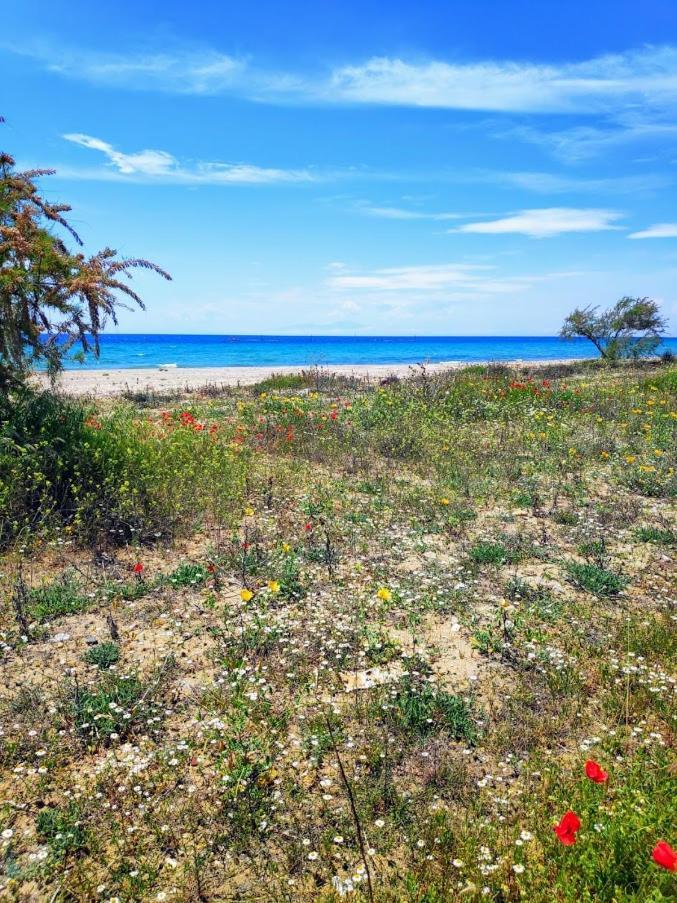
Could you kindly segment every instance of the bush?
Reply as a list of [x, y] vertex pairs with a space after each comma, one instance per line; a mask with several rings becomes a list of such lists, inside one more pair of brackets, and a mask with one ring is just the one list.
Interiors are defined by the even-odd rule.
[[0, 399], [0, 547], [63, 529], [80, 540], [93, 543], [123, 543], [131, 540], [148, 541], [194, 527], [204, 515], [223, 519], [239, 504], [246, 453], [233, 451], [226, 435], [216, 434], [190, 418], [156, 422], [140, 418], [132, 408], [119, 405], [109, 417], [97, 417], [91, 406], [54, 394], [24, 388]]

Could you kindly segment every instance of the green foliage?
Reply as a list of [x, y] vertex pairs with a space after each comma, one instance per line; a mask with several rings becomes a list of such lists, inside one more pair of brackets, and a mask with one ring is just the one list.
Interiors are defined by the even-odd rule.
[[30, 617], [41, 623], [63, 616], [77, 613], [87, 609], [91, 603], [90, 599], [82, 593], [81, 587], [72, 575], [65, 574], [62, 578], [51, 583], [34, 589], [30, 591], [28, 600]]
[[0, 388], [6, 391], [8, 386], [17, 384], [35, 363], [45, 363], [52, 374], [58, 372], [72, 348], [79, 344], [82, 354], [89, 351], [99, 352], [99, 334], [109, 319], [115, 324], [120, 294], [143, 308], [143, 302], [123, 278], [134, 268], [152, 270], [167, 279], [172, 278], [153, 263], [141, 259], [119, 260], [115, 251], [106, 248], [87, 260], [83, 254], [71, 252], [57, 233], [60, 226], [80, 246], [82, 241], [63, 216], [71, 209], [67, 205], [50, 203], [39, 195], [34, 177], [51, 174], [49, 170], [17, 171], [12, 156], [0, 152]]
[[113, 642], [104, 642], [95, 646], [87, 650], [84, 656], [84, 660], [89, 664], [97, 666], [101, 670], [107, 670], [119, 661], [120, 655], [120, 651], [118, 645]]
[[206, 580], [208, 575], [208, 570], [203, 565], [191, 563], [185, 563], [178, 566], [170, 575], [168, 579], [173, 586], [180, 587], [194, 586], [203, 584]]
[[569, 579], [577, 586], [595, 595], [602, 596], [616, 596], [627, 586], [627, 580], [623, 576], [592, 563], [567, 562], [566, 568]]
[[88, 743], [94, 746], [124, 739], [144, 725], [147, 731], [150, 719], [161, 721], [156, 696], [161, 690], [168, 671], [166, 667], [159, 670], [147, 684], [143, 682], [134, 674], [120, 675], [104, 671], [92, 685], [83, 688], [76, 684], [69, 689], [69, 714], [80, 737]]
[[227, 519], [239, 502], [247, 454], [233, 452], [226, 435], [217, 436], [182, 423], [167, 425], [161, 429], [145, 420], [138, 419], [132, 407], [118, 406], [110, 416], [99, 418], [82, 403], [45, 392], [23, 389], [0, 397], [0, 548], [18, 540], [25, 542], [61, 529], [83, 541], [119, 544], [133, 539], [147, 542], [195, 526], [204, 515]]
[[392, 705], [391, 717], [395, 725], [406, 734], [416, 737], [422, 737], [442, 731], [449, 734], [453, 740], [473, 741], [476, 731], [468, 705], [462, 698], [432, 686], [427, 682], [415, 678], [405, 677], [399, 683]]
[[71, 803], [66, 807], [46, 807], [39, 811], [36, 823], [37, 834], [48, 843], [52, 855], [57, 859], [63, 859], [66, 855], [80, 852], [84, 850], [88, 843], [88, 832], [82, 821], [82, 815], [76, 803]]
[[596, 307], [577, 309], [567, 317], [561, 331], [561, 337], [569, 339], [583, 336], [591, 341], [604, 359], [612, 361], [622, 358], [637, 358], [653, 354], [660, 343], [660, 337], [667, 327], [667, 321], [660, 316], [658, 303], [648, 298], [623, 297], [611, 308], [598, 315]]
[[520, 553], [517, 549], [511, 548], [499, 542], [485, 541], [479, 541], [470, 548], [469, 557], [471, 561], [477, 564], [492, 564], [497, 566], [508, 563], [516, 563], [522, 557]]
[[636, 529], [634, 535], [639, 541], [664, 545], [675, 545], [677, 542], [677, 533], [670, 529], [651, 526], [644, 526]]

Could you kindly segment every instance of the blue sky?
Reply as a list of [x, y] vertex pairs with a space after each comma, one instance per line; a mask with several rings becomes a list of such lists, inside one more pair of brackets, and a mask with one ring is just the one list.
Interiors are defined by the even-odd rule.
[[677, 335], [677, 8], [673, 0], [596, 0], [536, 4], [531, 0], [397, 3], [369, 2], [147, 2], [96, 4], [82, 0], [4, 0], [0, 49], [0, 112], [7, 120], [0, 143], [24, 166], [52, 166], [58, 173], [43, 182], [48, 197], [72, 203], [72, 220], [91, 251], [108, 244], [127, 256], [146, 256], [173, 273], [172, 284], [143, 274], [134, 280], [147, 303], [147, 312], [121, 313], [120, 330], [131, 332], [347, 334], [554, 334], [568, 311], [579, 304], [610, 304], [623, 295], [648, 295], [659, 300]]

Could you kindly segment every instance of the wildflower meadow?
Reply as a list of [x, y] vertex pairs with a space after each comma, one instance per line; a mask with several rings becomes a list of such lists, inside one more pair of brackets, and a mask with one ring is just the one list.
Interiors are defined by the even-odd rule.
[[422, 367], [380, 384], [314, 371], [271, 378], [254, 387], [215, 387], [171, 394], [136, 391], [114, 399], [75, 399], [26, 387], [0, 405], [0, 898], [15, 901], [335, 901], [645, 903], [676, 899], [677, 846], [674, 742], [677, 368], [668, 361], [617, 365], [479, 366], [433, 375]]

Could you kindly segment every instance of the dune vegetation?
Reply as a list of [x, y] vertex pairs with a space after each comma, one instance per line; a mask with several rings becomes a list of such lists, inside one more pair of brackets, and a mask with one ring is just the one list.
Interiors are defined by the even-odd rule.
[[653, 362], [612, 367], [478, 367], [432, 376], [423, 368], [376, 386], [319, 372], [273, 378], [253, 389], [205, 390], [168, 398], [144, 392], [95, 403], [20, 387], [0, 401], [0, 782], [0, 896], [17, 901], [373, 900], [378, 901], [661, 901], [675, 898], [674, 714], [677, 367]]

